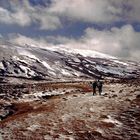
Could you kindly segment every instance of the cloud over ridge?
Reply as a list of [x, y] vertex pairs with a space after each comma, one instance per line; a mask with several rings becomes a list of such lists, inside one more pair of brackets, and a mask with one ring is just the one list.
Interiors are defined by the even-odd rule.
[[[8, 32], [7, 30], [7, 35], [11, 41], [16, 43], [23, 44], [27, 42], [39, 46], [50, 46], [62, 44], [68, 47], [96, 50], [98, 51], [127, 59], [139, 60], [140, 48], [139, 43], [140, 45], [140, 18], [139, 14], [140, 4], [140, 0], [37, 0], [0, 0], [0, 27], [2, 23], [3, 24], [12, 27], [12, 25], [17, 26], [23, 30], [28, 28], [32, 30], [22, 32], [14, 31]], [[70, 30], [69, 26], [76, 26], [73, 30], [73, 34], [68, 34], [68, 36], [62, 35], [66, 32]], [[78, 35], [78, 39], [74, 38], [74, 33], [76, 34], [80, 29], [82, 33]], [[135, 24], [139, 25], [139, 30], [135, 30]], [[81, 30], [80, 23], [86, 25]], [[102, 29], [96, 28], [96, 25], [101, 25]], [[29, 32], [33, 32], [34, 36], [30, 36]], [[2, 31], [0, 35], [2, 39]], [[50, 31], [53, 34], [49, 35]], [[122, 25], [118, 25], [122, 23]]]
[[56, 29], [62, 26], [62, 22], [61, 19], [62, 17], [68, 19], [66, 20], [79, 21], [93, 23], [107, 24], [107, 23], [120, 21], [135, 22], [140, 22], [139, 10], [140, 6], [140, 1], [138, 0], [107, 0], [55, 0], [51, 0], [51, 4], [48, 5], [50, 6], [43, 7], [40, 5], [34, 5], [36, 6], [31, 5], [29, 1], [27, 0], [20, 0], [22, 1], [14, 0], [15, 1], [6, 0], [9, 2], [10, 8], [8, 8], [0, 7], [0, 18], [1, 18], [0, 22], [3, 22], [7, 24], [17, 24], [20, 26], [28, 26], [32, 24], [32, 23], [36, 23], [40, 25], [40, 29]]
[[[85, 32], [83, 36], [82, 36], [78, 39], [73, 38], [69, 38], [62, 36], [47, 36], [43, 38], [32, 38], [24, 36], [19, 34], [16, 34], [8, 37], [14, 43], [16, 43], [22, 45], [27, 43], [24, 42], [28, 42], [28, 44], [30, 44], [34, 45], [38, 47], [49, 47], [62, 45], [69, 48], [75, 48], [89, 50], [95, 50], [104, 53], [123, 58], [128, 59], [135, 60], [139, 60], [140, 48], [139, 43], [140, 45], [140, 32], [136, 32], [131, 25], [124, 25], [124, 26], [120, 28], [114, 27], [109, 30], [102, 30], [100, 31], [94, 28], [89, 28], [85, 29]], [[51, 43], [49, 42], [51, 39]], [[57, 41], [57, 45], [56, 43]]]

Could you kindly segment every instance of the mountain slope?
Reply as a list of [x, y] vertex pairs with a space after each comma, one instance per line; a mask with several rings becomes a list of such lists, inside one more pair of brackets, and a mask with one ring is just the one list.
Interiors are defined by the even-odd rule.
[[101, 75], [105, 77], [122, 78], [138, 78], [140, 75], [140, 64], [135, 62], [131, 62], [129, 61], [123, 62], [116, 58], [111, 56], [94, 51], [89, 50], [71, 49], [67, 48], [63, 46], [53, 47], [40, 48], [36, 47], [32, 47], [32, 45], [24, 45], [22, 46], [8, 42], [4, 41], [0, 41], [0, 75], [2, 76], [9, 77], [19, 77], [40, 80], [38, 79], [43, 79], [52, 80], [59, 79], [63, 80], [70, 79], [93, 78], [92, 77], [96, 78], [101, 76], [99, 75]]

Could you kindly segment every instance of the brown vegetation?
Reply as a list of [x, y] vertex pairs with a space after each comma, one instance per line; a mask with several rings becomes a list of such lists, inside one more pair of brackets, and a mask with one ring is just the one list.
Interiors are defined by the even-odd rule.
[[[44, 89], [48, 88], [50, 92], [57, 89], [58, 90], [63, 88], [63, 91], [68, 94], [58, 96], [54, 96], [49, 99], [42, 99], [30, 102], [26, 102], [15, 100], [11, 103], [13, 104], [15, 110], [14, 114], [13, 114], [0, 122], [0, 132], [5, 140], [11, 139], [28, 140], [32, 139], [35, 140], [52, 140], [54, 139], [59, 140], [64, 139], [69, 140], [73, 139], [78, 140], [114, 140], [133, 139], [138, 140], [140, 137], [140, 116], [139, 118], [140, 110], [140, 100], [139, 86], [124, 84], [110, 84], [104, 85], [104, 93], [107, 93], [103, 96], [92, 96], [91, 88], [88, 82], [83, 83], [75, 83], [57, 84], [47, 85], [47, 87], [40, 85]], [[66, 90], [73, 87], [73, 90], [69, 92]]]

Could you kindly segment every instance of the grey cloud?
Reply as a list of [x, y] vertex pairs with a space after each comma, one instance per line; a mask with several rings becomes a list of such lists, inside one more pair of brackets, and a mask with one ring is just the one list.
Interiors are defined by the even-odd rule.
[[138, 0], [96, 0], [56, 0], [52, 0], [52, 4], [49, 10], [53, 13], [54, 13], [60, 16], [69, 18], [74, 20], [78, 20], [86, 22], [97, 23], [108, 23], [112, 22], [121, 21], [131, 22], [135, 21], [139, 22], [140, 20], [139, 12], [140, 6], [140, 1]]
[[0, 22], [8, 24], [16, 24], [20, 26], [28, 26], [32, 24], [33, 23], [38, 24], [40, 29], [48, 30], [48, 29], [52, 30], [57, 28], [60, 27], [61, 27], [61, 23], [59, 17], [49, 12], [47, 8], [43, 8], [40, 6], [34, 6], [34, 7], [29, 4], [28, 0], [22, 1], [14, 0], [16, 1], [9, 1], [10, 6], [10, 10], [2, 7], [0, 7], [0, 18], [1, 18]]
[[57, 29], [59, 26], [59, 28], [63, 26], [62, 25], [60, 19], [56, 16], [49, 14], [43, 15], [45, 16], [40, 16], [37, 14], [34, 15], [34, 16], [36, 20], [40, 20], [39, 25], [40, 23], [40, 29], [43, 30], [49, 29], [52, 30]]
[[45, 38], [32, 38], [19, 34], [9, 34], [8, 37], [9, 41], [13, 43], [18, 44], [22, 46], [22, 45], [26, 45], [26, 44], [37, 47], [44, 47], [49, 46], [49, 44]]
[[59, 45], [63, 45], [66, 47], [71, 48], [75, 48], [89, 50], [94, 50], [107, 54], [111, 54], [109, 55], [120, 57], [124, 59], [138, 60], [139, 62], [140, 56], [140, 33], [135, 31], [131, 25], [126, 25], [120, 28], [113, 27], [111, 30], [102, 30], [100, 31], [96, 29], [92, 28], [88, 28], [85, 30], [85, 34], [79, 39], [77, 40], [73, 38], [69, 38], [61, 36], [54, 36], [39, 38], [30, 38], [25, 36], [19, 35], [17, 35], [13, 37], [13, 35], [10, 36], [10, 40], [14, 42], [22, 45], [26, 43], [24, 42], [28, 42], [30, 44], [34, 44], [39, 47], [49, 47]]
[[124, 21], [129, 23], [134, 22], [140, 22], [139, 10], [140, 8], [140, 1], [138, 0], [85, 0], [50, 0], [52, 1], [50, 5], [46, 7], [41, 7], [40, 5], [34, 6], [30, 5], [28, 0], [20, 0], [22, 1], [17, 0], [11, 1], [12, 0], [7, 0], [5, 1], [9, 2], [7, 7], [6, 6], [0, 7], [0, 22], [2, 22], [8, 24], [16, 24], [20, 26], [28, 26], [32, 24], [33, 23], [38, 24], [40, 25], [39, 29], [46, 30], [50, 29], [51, 30], [56, 29], [62, 27], [63, 23], [62, 24], [61, 18], [65, 18], [69, 20], [85, 22], [106, 24], [118, 21]]
[[29, 25], [31, 22], [31, 20], [28, 14], [29, 13], [26, 13], [24, 8], [16, 7], [16, 10], [14, 7], [13, 12], [12, 12], [7, 9], [2, 8], [4, 7], [0, 7], [0, 20], [1, 18], [0, 22], [8, 24], [17, 24], [22, 26]]
[[115, 20], [118, 20], [118, 18], [115, 14], [115, 13], [119, 13], [121, 12], [120, 9], [116, 9], [115, 7], [111, 7], [111, 6], [108, 0], [103, 0], [105, 1], [99, 0], [76, 0], [78, 1], [72, 0], [64, 0], [56, 1], [58, 0], [53, 0], [53, 3], [50, 9], [49, 10], [54, 13], [58, 14], [60, 16], [67, 17], [74, 20], [78, 20], [87, 22], [91, 22], [91, 23], [95, 22], [99, 22], [104, 23]]
[[89, 28], [85, 30], [85, 34], [82, 38], [81, 41], [83, 42], [92, 49], [105, 53], [115, 56], [118, 56], [127, 59], [135, 59], [139, 60], [140, 58], [140, 56], [137, 54], [140, 54], [140, 33], [135, 31], [131, 25], [126, 25], [120, 28], [113, 27], [110, 31], [105, 30], [99, 31], [95, 29], [91, 28]]
[[[140, 58], [140, 33], [135, 31], [131, 25], [125, 25], [120, 28], [114, 27], [109, 30], [99, 30], [92, 28], [88, 28], [85, 30], [85, 34], [79, 39], [77, 40], [73, 38], [68, 38], [60, 36], [51, 37], [51, 41], [54, 42], [65, 45], [67, 47], [72, 48], [76, 48], [88, 50], [95, 50], [103, 53], [112, 55], [113, 56], [120, 57], [124, 59], [139, 60]], [[50, 38], [49, 39], [50, 41]]]

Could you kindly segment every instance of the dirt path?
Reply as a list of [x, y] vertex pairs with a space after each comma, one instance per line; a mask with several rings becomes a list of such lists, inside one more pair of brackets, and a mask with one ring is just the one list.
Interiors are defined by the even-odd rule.
[[125, 84], [110, 84], [104, 86], [104, 92], [102, 96], [92, 96], [92, 92], [84, 92], [73, 90], [72, 93], [54, 97], [48, 100], [41, 100], [25, 103], [17, 103], [17, 113], [10, 117], [4, 120], [0, 123], [1, 130], [0, 131], [2, 135], [4, 140], [16, 140], [14, 139], [23, 140], [59, 140], [120, 140], [140, 140], [140, 86], [137, 86]]

